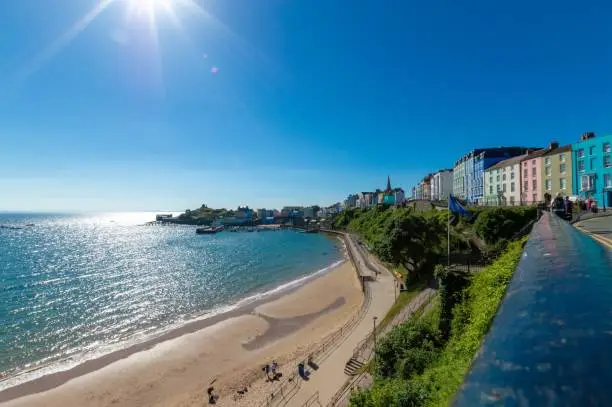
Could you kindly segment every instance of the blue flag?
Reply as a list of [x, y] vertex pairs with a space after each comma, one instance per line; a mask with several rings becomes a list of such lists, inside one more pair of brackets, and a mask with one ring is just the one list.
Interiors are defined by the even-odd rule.
[[449, 195], [449, 199], [448, 203], [449, 209], [451, 212], [465, 217], [470, 218], [472, 217], [472, 213], [461, 205], [461, 204], [456, 198], [451, 195]]

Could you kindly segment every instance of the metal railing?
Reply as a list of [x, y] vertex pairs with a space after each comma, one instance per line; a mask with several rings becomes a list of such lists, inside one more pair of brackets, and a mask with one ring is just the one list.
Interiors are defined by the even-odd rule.
[[320, 405], [319, 395], [319, 391], [317, 391], [308, 399], [307, 400], [301, 407], [308, 407], [313, 405], [316, 403]]
[[[354, 328], [364, 317], [368, 310], [371, 302], [371, 292], [367, 284], [362, 281], [364, 293], [364, 300], [358, 313], [354, 315], [337, 330], [316, 347], [314, 351], [310, 353], [308, 359], [318, 364], [322, 363], [329, 355], [334, 348], [340, 345], [339, 339]], [[269, 394], [263, 402], [259, 404], [259, 407], [269, 407], [278, 400], [284, 398], [294, 392], [301, 385], [301, 379], [297, 372], [293, 371], [273, 392]], [[348, 247], [351, 243], [346, 240], [349, 256], [356, 268], [361, 267], [356, 261], [352, 252], [352, 247]], [[339, 234], [345, 239], [348, 239], [343, 234]]]

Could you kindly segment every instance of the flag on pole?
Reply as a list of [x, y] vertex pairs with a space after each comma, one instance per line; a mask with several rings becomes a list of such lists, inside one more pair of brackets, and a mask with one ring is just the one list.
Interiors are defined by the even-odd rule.
[[471, 218], [473, 215], [470, 211], [463, 207], [459, 201], [453, 196], [449, 194], [448, 208], [451, 212], [468, 218]]

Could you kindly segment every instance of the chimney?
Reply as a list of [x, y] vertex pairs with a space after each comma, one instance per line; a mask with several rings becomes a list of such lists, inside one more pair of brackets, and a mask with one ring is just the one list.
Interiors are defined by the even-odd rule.
[[591, 139], [595, 137], [595, 133], [593, 132], [584, 132], [581, 137], [581, 141], [585, 141], [589, 139]]
[[550, 142], [549, 146], [549, 150], [551, 150], [559, 148], [559, 143], [555, 140], [554, 140]]

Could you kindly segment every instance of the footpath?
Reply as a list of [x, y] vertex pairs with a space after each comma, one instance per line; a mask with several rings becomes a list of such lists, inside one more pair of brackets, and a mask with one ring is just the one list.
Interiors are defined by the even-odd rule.
[[[352, 356], [355, 347], [367, 337], [373, 330], [374, 316], [380, 321], [387, 313], [394, 303], [395, 277], [388, 273], [381, 273], [373, 280], [366, 281], [371, 297], [369, 306], [360, 322], [342, 343], [327, 358], [317, 371], [313, 371], [308, 381], [303, 381], [299, 389], [290, 400], [286, 400], [286, 404], [281, 403], [278, 405], [297, 406], [303, 406], [318, 391], [318, 403], [326, 406], [338, 390], [343, 386], [347, 379], [344, 370], [346, 364]], [[361, 275], [375, 275], [377, 271], [371, 270], [354, 240], [350, 235], [344, 235], [347, 242], [348, 249], [351, 250]]]
[[338, 338], [332, 349], [325, 357], [316, 370], [307, 368], [311, 372], [307, 380], [297, 378], [298, 382], [292, 389], [261, 405], [267, 407], [294, 406], [300, 407], [313, 405], [326, 406], [338, 391], [345, 385], [347, 378], [344, 372], [345, 366], [353, 355], [354, 349], [368, 337], [373, 331], [374, 318], [381, 320], [388, 312], [395, 300], [396, 279], [390, 272], [379, 273], [371, 268], [363, 255], [354, 239], [348, 234], [335, 232], [337, 234], [342, 235], [358, 273], [364, 280], [367, 301], [358, 322], [347, 332]]

